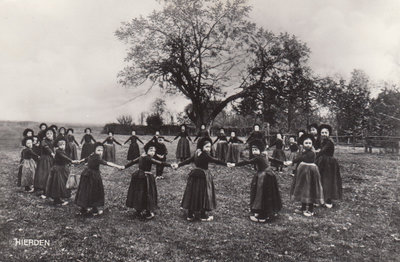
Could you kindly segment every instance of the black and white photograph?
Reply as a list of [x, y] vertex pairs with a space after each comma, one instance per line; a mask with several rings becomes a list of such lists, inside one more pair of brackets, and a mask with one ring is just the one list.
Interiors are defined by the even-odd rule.
[[395, 0], [90, 0], [0, 0], [0, 261], [260, 261], [400, 261], [400, 1]]

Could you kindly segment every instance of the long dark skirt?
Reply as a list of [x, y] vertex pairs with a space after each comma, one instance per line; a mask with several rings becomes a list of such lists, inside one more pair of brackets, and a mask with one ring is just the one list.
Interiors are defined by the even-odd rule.
[[334, 157], [326, 156], [321, 156], [316, 159], [316, 165], [318, 166], [321, 177], [321, 181], [323, 189], [324, 197], [325, 200], [329, 199], [333, 200], [342, 199], [342, 182], [339, 165], [337, 161]]
[[115, 145], [113, 144], [104, 144], [104, 148], [103, 159], [104, 160], [108, 162], [112, 162], [115, 163], [116, 158], [116, 154]]
[[226, 161], [229, 162], [234, 163], [238, 163], [240, 160], [240, 145], [237, 143], [232, 143], [228, 145], [228, 148]]
[[[273, 151], [272, 158], [274, 158], [282, 161], [286, 161], [286, 156], [283, 150], [281, 149], [276, 149]], [[281, 166], [281, 164], [277, 161], [272, 161], [271, 164], [272, 166], [277, 167]]]
[[132, 174], [132, 176], [127, 196], [126, 206], [133, 208], [138, 211], [147, 210], [151, 211], [157, 208], [158, 199], [157, 189], [154, 177], [150, 172], [145, 172], [141, 170], [138, 170]]
[[324, 197], [322, 185], [320, 176], [318, 168], [315, 164], [301, 162], [297, 168], [295, 176], [291, 187], [290, 194], [292, 200], [310, 204], [312, 203], [319, 204], [324, 204]]
[[216, 204], [215, 189], [212, 176], [210, 171], [197, 168], [194, 168], [189, 174], [185, 191], [183, 197], [181, 205], [182, 208], [194, 211], [202, 211], [200, 210], [210, 211], [216, 208]]
[[177, 148], [176, 151], [176, 158], [179, 159], [185, 159], [190, 158], [191, 155], [189, 141], [187, 138], [180, 138], [178, 142]]
[[69, 145], [69, 155], [72, 160], [78, 160], [77, 146], [76, 145], [74, 142], [70, 142], [68, 143]]
[[42, 155], [37, 166], [37, 168], [34, 179], [34, 188], [38, 190], [44, 190], [46, 189], [47, 181], [51, 171], [54, 161], [53, 157], [49, 155]]
[[24, 187], [29, 186], [33, 186], [35, 173], [36, 171], [37, 166], [35, 161], [32, 159], [24, 159], [21, 165], [20, 171], [21, 169], [21, 175], [20, 186]]
[[269, 214], [280, 211], [282, 207], [282, 203], [278, 186], [276, 178], [272, 170], [267, 169], [263, 171], [258, 172], [254, 175], [251, 183], [250, 200], [250, 207], [253, 213], [264, 213]]
[[82, 147], [81, 155], [81, 159], [84, 159], [88, 157], [88, 156], [94, 152], [94, 144], [92, 143], [84, 143]]
[[68, 198], [71, 196], [71, 192], [66, 187], [67, 180], [70, 173], [70, 170], [68, 166], [66, 166], [54, 165], [49, 176], [46, 188], [46, 196], [54, 199], [57, 198]]
[[90, 207], [97, 207], [104, 206], [104, 188], [101, 176], [100, 171], [87, 168], [82, 172], [78, 188], [76, 195], [75, 202], [78, 206], [85, 208]]
[[139, 145], [135, 142], [136, 143], [131, 143], [129, 147], [127, 156], [127, 160], [133, 160], [139, 157], [140, 156], [140, 152]]
[[217, 143], [216, 152], [216, 158], [217, 158], [222, 161], [226, 162], [228, 147], [228, 143], [226, 142], [219, 142]]

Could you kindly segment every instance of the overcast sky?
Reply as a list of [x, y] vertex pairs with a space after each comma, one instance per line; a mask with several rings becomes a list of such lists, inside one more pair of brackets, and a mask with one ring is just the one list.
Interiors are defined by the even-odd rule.
[[[146, 88], [129, 90], [118, 85], [116, 75], [123, 67], [126, 46], [115, 37], [114, 33], [121, 23], [141, 14], [145, 16], [159, 5], [156, 1], [122, 0], [0, 0], [0, 84], [1, 88], [0, 105], [0, 120], [28, 120], [54, 122], [99, 123], [113, 122], [120, 114], [130, 114], [136, 117], [142, 111], [148, 110], [155, 97], [160, 95], [160, 91], [156, 88], [146, 96], [124, 105], [129, 98], [144, 92]], [[369, 75], [372, 81], [389, 80], [400, 84], [400, 0], [252, 0], [248, 2], [254, 7], [250, 17], [258, 24], [277, 33], [285, 31], [296, 35], [310, 47], [312, 52], [310, 63], [314, 71], [321, 75], [332, 74], [340, 74], [347, 78], [354, 68], [362, 69]], [[178, 112], [184, 108], [185, 99], [171, 97], [167, 99], [169, 110]]]

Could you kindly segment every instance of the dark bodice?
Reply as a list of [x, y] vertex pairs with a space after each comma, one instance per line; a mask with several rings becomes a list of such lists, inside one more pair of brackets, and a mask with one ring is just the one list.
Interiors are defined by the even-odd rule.
[[69, 143], [74, 143], [78, 145], [78, 144], [74, 136], [75, 135], [67, 135], [66, 138]]
[[316, 155], [313, 151], [309, 150], [306, 150], [300, 154], [297, 158], [293, 160], [293, 163], [298, 163], [302, 162], [309, 163], [314, 163], [315, 161]]
[[60, 140], [61, 139], [65, 139], [67, 140], [66, 136], [61, 134], [58, 134], [54, 140], [53, 139], [53, 144], [56, 149], [58, 147], [58, 143]]
[[194, 140], [195, 142], [198, 138], [202, 138], [206, 137], [209, 138], [210, 136], [208, 130], [204, 129], [206, 130], [200, 130], [197, 135], [195, 139]]
[[125, 144], [130, 141], [131, 141], [132, 144], [137, 143], [137, 141], [138, 141], [143, 144], [143, 142], [135, 135], [131, 135], [133, 136], [130, 136], [124, 144]]
[[299, 149], [298, 145], [295, 143], [292, 144], [291, 143], [289, 147], [291, 152], [297, 152]]
[[26, 148], [22, 150], [21, 154], [21, 158], [26, 160], [35, 159], [35, 160], [40, 156], [34, 152], [31, 148]]
[[319, 153], [318, 151], [317, 157], [322, 156], [328, 156], [333, 157], [334, 153], [334, 144], [332, 140], [330, 139], [323, 139], [321, 145], [321, 149]]
[[164, 166], [169, 167], [172, 165], [165, 162], [162, 162], [154, 159], [148, 155], [144, 155], [146, 156], [141, 156], [132, 161], [125, 165], [125, 168], [128, 168], [136, 164], [138, 164], [139, 169], [146, 172], [150, 172], [151, 170], [152, 164], [160, 165]]
[[53, 140], [50, 140], [46, 138], [41, 142], [41, 146], [42, 152], [41, 150], [41, 155], [48, 155], [48, 156], [54, 153], [54, 147]]
[[236, 137], [231, 137], [228, 142], [231, 143], [243, 143], [243, 141], [235, 136]]
[[206, 170], [208, 170], [208, 165], [209, 163], [213, 163], [226, 166], [227, 164], [224, 162], [218, 159], [212, 157], [207, 153], [202, 151], [200, 155], [198, 155], [198, 152], [194, 152], [196, 153], [190, 158], [178, 164], [179, 167], [186, 165], [193, 162], [194, 163], [196, 167]]
[[103, 142], [103, 144], [109, 144], [113, 145], [111, 144], [115, 143], [119, 145], [122, 145], [113, 137], [107, 137]]
[[45, 130], [40, 130], [37, 136], [38, 136], [38, 138], [41, 142], [45, 137], [46, 135]]
[[253, 158], [248, 160], [241, 161], [238, 163], [234, 165], [239, 167], [250, 164], [255, 164], [257, 168], [258, 171], [263, 171], [268, 168], [269, 164], [268, 161], [264, 155], [259, 155]]
[[173, 139], [175, 140], [180, 137], [183, 138], [188, 138], [191, 142], [191, 139], [188, 134], [187, 131], [181, 132], [183, 131], [179, 132], [179, 134]]
[[275, 145], [276, 149], [282, 149], [283, 147], [283, 141], [281, 139], [277, 139], [271, 146], [271, 147]]
[[99, 166], [102, 165], [107, 165], [107, 162], [104, 160], [98, 155], [94, 153], [93, 153], [85, 159], [85, 161], [87, 164], [88, 168], [94, 170], [99, 171]]
[[165, 144], [161, 143], [156, 143], [156, 154], [163, 155], [167, 155], [168, 153], [168, 151]]
[[63, 166], [71, 163], [72, 161], [73, 160], [69, 158], [65, 151], [61, 149], [57, 149], [56, 151], [54, 163], [55, 165], [59, 165]]
[[81, 142], [81, 144], [84, 140], [85, 143], [91, 143], [92, 139], [95, 143], [96, 142], [92, 135], [90, 134], [85, 134], [82, 139]]
[[258, 131], [253, 131], [250, 135], [246, 142], [249, 143], [250, 143], [255, 140], [259, 140], [264, 141], [262, 142], [266, 145], [265, 139], [265, 135], [264, 132]]
[[218, 135], [216, 139], [213, 143], [213, 144], [217, 142], [218, 141], [227, 142], [227, 140], [228, 140], [226, 135], [225, 135], [219, 134], [221, 135]]

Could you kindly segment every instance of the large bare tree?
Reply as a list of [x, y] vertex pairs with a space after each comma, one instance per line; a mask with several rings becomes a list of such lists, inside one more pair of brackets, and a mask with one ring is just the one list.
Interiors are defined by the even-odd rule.
[[187, 112], [189, 118], [199, 127], [201, 123], [209, 123], [231, 102], [255, 92], [276, 69], [275, 64], [282, 59], [282, 55], [271, 50], [278, 40], [272, 33], [256, 27], [256, 25], [248, 20], [250, 8], [245, 0], [164, 0], [162, 10], [153, 12], [149, 16], [136, 18], [124, 23], [116, 32], [116, 36], [128, 45], [128, 52], [125, 60], [127, 65], [119, 74], [119, 82], [125, 86], [130, 87], [138, 86], [149, 80], [171, 94], [180, 93], [190, 100], [192, 105], [191, 110]]

